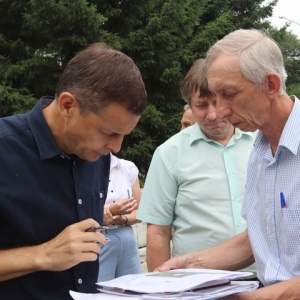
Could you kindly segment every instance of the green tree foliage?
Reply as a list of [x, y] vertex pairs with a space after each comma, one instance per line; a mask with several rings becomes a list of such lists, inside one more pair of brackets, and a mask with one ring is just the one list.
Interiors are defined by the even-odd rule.
[[[135, 162], [139, 168], [142, 176], [145, 176], [154, 150], [169, 137], [179, 131], [179, 122], [184, 103], [180, 96], [180, 83], [195, 59], [205, 56], [207, 50], [214, 42], [233, 30], [240, 28], [271, 28], [267, 20], [271, 15], [277, 0], [271, 0], [263, 6], [264, 0], [89, 0], [0, 0], [0, 63], [0, 116], [29, 110], [42, 95], [53, 95], [56, 83], [64, 65], [71, 57], [90, 43], [102, 41], [132, 57], [140, 69], [147, 89], [149, 104], [136, 129], [124, 141], [123, 148], [119, 155]], [[297, 41], [294, 41], [294, 47], [290, 47], [291, 39], [282, 46], [289, 46], [286, 61], [291, 70], [289, 80], [299, 74], [291, 49], [297, 54]], [[284, 40], [284, 29], [281, 35], [275, 31], [279, 40]], [[296, 83], [290, 80], [291, 85]]]
[[287, 88], [287, 93], [291, 95], [296, 95], [300, 96], [300, 41], [289, 29], [289, 24], [287, 24], [280, 29], [272, 28], [270, 30], [270, 34], [279, 45], [283, 54], [284, 59], [284, 63], [287, 71], [288, 77], [286, 82]]
[[54, 88], [62, 69], [67, 61], [88, 44], [100, 40], [107, 41], [114, 45], [118, 40], [101, 28], [106, 19], [97, 10], [95, 6], [84, 0], [68, 1], [43, 0], [19, 1], [1, 0], [0, 5], [0, 59], [1, 63], [0, 78], [0, 87], [1, 95], [0, 99], [1, 115], [3, 116], [19, 112], [26, 111], [34, 105], [37, 98], [46, 94], [53, 95]]

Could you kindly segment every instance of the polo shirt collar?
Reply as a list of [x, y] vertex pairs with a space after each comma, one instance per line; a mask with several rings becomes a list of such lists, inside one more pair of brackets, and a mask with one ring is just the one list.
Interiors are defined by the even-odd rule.
[[58, 147], [48, 125], [46, 121], [42, 111], [43, 107], [43, 101], [49, 100], [49, 98], [54, 100], [54, 97], [42, 97], [33, 108], [29, 113], [29, 118], [28, 116], [29, 124], [30, 128], [37, 145], [40, 157], [41, 160], [48, 159], [62, 154], [61, 150]]
[[189, 136], [190, 145], [194, 144], [192, 143], [194, 142], [201, 139], [204, 139], [204, 135], [202, 131], [197, 123], [194, 123], [196, 124], [190, 126], [190, 138]]
[[[197, 123], [195, 123], [195, 124], [191, 126], [190, 137], [190, 145], [191, 145], [196, 141], [202, 139], [208, 142], [216, 142], [213, 140], [208, 138], [202, 131]], [[244, 132], [237, 128], [235, 128], [235, 132], [233, 136], [235, 141], [236, 140], [242, 138], [242, 136], [252, 136], [255, 134], [252, 132]]]

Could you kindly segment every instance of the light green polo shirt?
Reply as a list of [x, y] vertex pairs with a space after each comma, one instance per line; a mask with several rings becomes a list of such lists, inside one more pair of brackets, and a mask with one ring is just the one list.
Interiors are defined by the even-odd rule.
[[172, 256], [176, 256], [206, 248], [216, 245], [245, 230], [247, 222], [242, 218], [241, 213], [246, 177], [247, 162], [254, 140], [256, 133], [243, 132], [237, 129], [226, 147], [207, 138], [196, 124], [178, 133], [159, 146], [154, 153], [143, 190], [137, 218], [145, 222], [158, 225], [168, 225], [173, 224], [172, 251]]

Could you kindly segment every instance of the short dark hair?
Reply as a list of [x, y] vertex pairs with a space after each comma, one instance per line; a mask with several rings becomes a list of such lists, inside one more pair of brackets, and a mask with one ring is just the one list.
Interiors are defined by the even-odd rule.
[[183, 80], [181, 87], [181, 93], [182, 97], [188, 104], [190, 103], [190, 99], [192, 95], [196, 90], [200, 89], [200, 96], [202, 97], [211, 96], [211, 92], [209, 91], [207, 82], [206, 78], [205, 67], [205, 60], [203, 59], [197, 59], [193, 64], [192, 66]]
[[106, 107], [113, 103], [118, 103], [133, 113], [139, 115], [147, 108], [147, 96], [144, 84], [139, 70], [131, 58], [119, 51], [113, 49], [104, 43], [96, 43], [89, 46], [78, 54], [72, 59], [68, 63], [59, 80], [56, 89], [56, 97], [65, 92], [69, 92], [75, 96], [80, 106], [82, 112], [93, 112], [99, 114], [103, 112]]

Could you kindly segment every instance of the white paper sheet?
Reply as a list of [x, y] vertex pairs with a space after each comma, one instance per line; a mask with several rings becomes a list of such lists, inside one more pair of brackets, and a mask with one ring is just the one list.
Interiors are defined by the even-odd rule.
[[[107, 294], [101, 293], [91, 294], [79, 293], [74, 291], [70, 291], [70, 293], [71, 297], [75, 300], [125, 300], [127, 299], [123, 296], [120, 296]], [[141, 300], [141, 298], [137, 297], [132, 297], [131, 300]]]
[[[181, 299], [190, 300], [194, 299], [203, 300], [214, 300], [228, 295], [250, 291], [257, 289], [260, 283], [256, 281], [230, 281], [235, 279], [249, 276], [253, 274], [249, 272], [235, 272], [218, 270], [202, 269], [179, 269], [166, 272], [160, 272], [144, 273], [124, 276], [108, 281], [97, 283], [100, 293], [96, 294], [85, 294], [69, 291], [74, 300], [125, 300], [129, 298], [132, 300], [174, 300]], [[218, 284], [217, 286], [210, 286]]]
[[253, 274], [249, 272], [235, 272], [219, 270], [203, 269], [177, 269], [165, 272], [153, 272], [128, 275], [123, 276], [107, 281], [97, 283], [98, 286], [116, 288], [142, 293], [169, 293], [180, 292], [202, 287], [224, 283], [230, 280], [242, 277], [246, 277]]
[[233, 294], [251, 291], [257, 289], [260, 283], [256, 281], [238, 281], [236, 282], [232, 281], [230, 285], [220, 287], [206, 288], [200, 291], [194, 292], [190, 292], [175, 294], [164, 295], [152, 294], [134, 296], [126, 294], [121, 295], [113, 292], [109, 294], [104, 293], [90, 294], [84, 294], [71, 291], [70, 290], [70, 294], [74, 300], [126, 300], [130, 298], [130, 300], [194, 300], [215, 300]]

